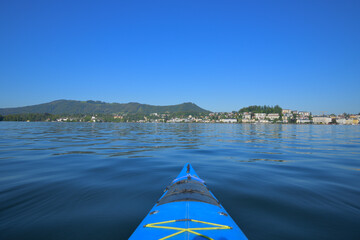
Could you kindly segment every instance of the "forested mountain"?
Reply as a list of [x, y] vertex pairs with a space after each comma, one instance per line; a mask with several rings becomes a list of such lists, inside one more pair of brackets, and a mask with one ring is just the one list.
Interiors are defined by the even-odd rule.
[[163, 106], [159, 106], [144, 104], [137, 103], [133, 102], [127, 103], [107, 103], [99, 101], [91, 101], [93, 100], [86, 101], [64, 100], [58, 100], [52, 102], [41, 104], [29, 106], [12, 108], [0, 108], [0, 114], [3, 115], [13, 114], [30, 113], [39, 113], [62, 114], [96, 114], [131, 113], [141, 113], [145, 114], [156, 113], [163, 113], [167, 112], [172, 113], [180, 112], [199, 113], [208, 113], [209, 111], [201, 108], [195, 104], [189, 102], [176, 105]]

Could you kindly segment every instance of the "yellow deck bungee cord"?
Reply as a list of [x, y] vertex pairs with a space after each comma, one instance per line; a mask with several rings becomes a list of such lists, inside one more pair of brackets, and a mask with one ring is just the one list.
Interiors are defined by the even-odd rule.
[[[213, 223], [198, 220], [190, 219], [180, 219], [178, 220], [172, 220], [154, 223], [152, 223], [144, 225], [144, 227], [154, 228], [167, 229], [173, 230], [177, 230], [179, 231], [158, 240], [164, 240], [185, 232], [189, 232], [202, 237], [206, 238], [210, 240], [214, 240], [213, 239], [209, 237], [194, 231], [203, 230], [221, 230], [232, 229], [232, 227], [224, 225]], [[210, 225], [211, 225], [216, 227], [192, 228], [184, 228], [176, 227], [164, 226], [160, 226], [160, 224], [164, 224], [177, 222], [181, 222], [182, 221], [188, 221]]]

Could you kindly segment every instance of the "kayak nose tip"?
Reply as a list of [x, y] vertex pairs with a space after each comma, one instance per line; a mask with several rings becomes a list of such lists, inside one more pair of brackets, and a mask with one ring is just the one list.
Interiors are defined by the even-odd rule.
[[188, 175], [189, 174], [196, 177], [199, 177], [196, 173], [191, 164], [190, 163], [186, 163], [182, 169], [180, 173], [177, 178], [183, 177]]
[[189, 162], [186, 167], [187, 169], [186, 173], [190, 173], [190, 170], [191, 166]]

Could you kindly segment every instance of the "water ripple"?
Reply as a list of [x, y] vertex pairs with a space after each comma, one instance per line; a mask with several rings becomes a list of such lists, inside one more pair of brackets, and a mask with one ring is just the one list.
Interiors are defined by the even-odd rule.
[[162, 193], [162, 191], [177, 174], [185, 163], [190, 162], [250, 239], [296, 239], [360, 239], [360, 187], [360, 126], [274, 125], [250, 124], [182, 124], [90, 123], [22, 123], [0, 122], [0, 239], [127, 239]]

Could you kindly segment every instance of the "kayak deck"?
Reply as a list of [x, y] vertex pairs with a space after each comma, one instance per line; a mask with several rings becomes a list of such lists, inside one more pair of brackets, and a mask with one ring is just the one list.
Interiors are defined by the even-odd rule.
[[191, 240], [211, 239], [215, 240], [238, 239], [247, 239], [240, 229], [212, 193], [207, 188], [204, 182], [196, 173], [189, 163], [182, 170], [176, 179], [165, 190], [165, 192], [138, 227], [130, 238], [130, 240], [145, 239], [156, 239], [163, 240], [167, 239], [178, 240], [193, 239]]

